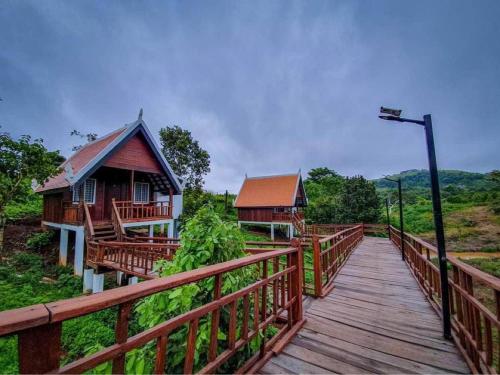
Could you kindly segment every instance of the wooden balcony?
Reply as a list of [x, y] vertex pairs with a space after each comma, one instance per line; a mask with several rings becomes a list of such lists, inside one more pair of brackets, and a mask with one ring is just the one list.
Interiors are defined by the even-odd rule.
[[148, 203], [135, 203], [132, 201], [115, 201], [116, 206], [119, 216], [123, 222], [152, 221], [150, 220], [172, 219], [172, 204], [168, 202], [152, 201]]
[[[292, 212], [273, 212], [272, 215], [272, 221], [275, 222], [292, 222], [292, 218], [293, 214]], [[303, 220], [304, 218], [304, 213], [302, 212], [296, 212], [295, 215], [299, 220]]]
[[65, 224], [76, 225], [81, 225], [84, 219], [84, 209], [82, 203], [74, 203], [70, 201], [64, 201], [63, 204], [62, 217], [61, 222]]

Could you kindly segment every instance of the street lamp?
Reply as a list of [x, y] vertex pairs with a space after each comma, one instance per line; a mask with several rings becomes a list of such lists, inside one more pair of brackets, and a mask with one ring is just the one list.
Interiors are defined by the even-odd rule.
[[381, 107], [379, 112], [385, 114], [378, 117], [384, 120], [413, 123], [423, 126], [425, 130], [431, 184], [433, 211], [438, 252], [440, 274], [443, 322], [443, 331], [445, 339], [451, 339], [451, 331], [449, 294], [448, 275], [444, 231], [438, 173], [435, 150], [431, 114], [423, 115], [423, 120], [417, 120], [402, 118], [400, 117], [401, 111], [388, 108]]
[[387, 198], [385, 199], [386, 211], [387, 225], [388, 231], [388, 235], [390, 241], [391, 239], [390, 223], [389, 206], [389, 198]]
[[[400, 229], [401, 247], [402, 259], [404, 262], [405, 258], [405, 251], [404, 230], [404, 223], [403, 210], [402, 191], [401, 180], [400, 178], [396, 179], [391, 179], [387, 177], [383, 178], [389, 181], [396, 182], [398, 185], [398, 193], [400, 221]], [[387, 210], [388, 212], [388, 208], [387, 206]]]

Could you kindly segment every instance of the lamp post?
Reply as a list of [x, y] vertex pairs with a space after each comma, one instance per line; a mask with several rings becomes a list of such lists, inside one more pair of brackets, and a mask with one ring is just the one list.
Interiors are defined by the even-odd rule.
[[405, 258], [405, 251], [404, 230], [404, 223], [403, 210], [402, 191], [401, 180], [400, 178], [396, 179], [391, 179], [389, 178], [385, 177], [383, 178], [389, 181], [396, 182], [398, 185], [398, 197], [399, 205], [400, 227], [400, 231], [401, 247], [402, 259], [404, 262]]
[[386, 209], [386, 213], [387, 225], [389, 241], [391, 238], [390, 227], [390, 223], [389, 206], [389, 198], [387, 198], [385, 199]]
[[417, 120], [400, 118], [401, 110], [397, 110], [381, 107], [380, 112], [387, 115], [380, 115], [379, 118], [390, 121], [405, 122], [417, 124], [423, 126], [425, 130], [431, 185], [433, 209], [434, 220], [439, 262], [441, 290], [443, 321], [443, 334], [446, 339], [451, 339], [451, 328], [450, 313], [448, 275], [446, 252], [440, 193], [437, 164], [435, 150], [431, 115], [427, 114], [423, 116], [423, 120]]

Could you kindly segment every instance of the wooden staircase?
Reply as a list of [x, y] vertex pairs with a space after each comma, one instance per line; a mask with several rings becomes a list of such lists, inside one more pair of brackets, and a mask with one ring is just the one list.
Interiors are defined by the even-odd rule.
[[90, 241], [115, 241], [119, 240], [119, 235], [114, 224], [111, 220], [93, 223], [88, 207], [86, 203], [84, 203], [84, 208], [85, 218], [84, 222], [85, 232], [85, 238], [88, 246]]
[[293, 212], [292, 215], [292, 224], [299, 235], [299, 237], [303, 237], [306, 232], [306, 229], [305, 224], [302, 220], [300, 216], [295, 212]]
[[111, 221], [107, 222], [101, 222], [97, 224], [97, 223], [93, 226], [94, 230], [93, 240], [96, 241], [104, 240], [107, 241], [115, 241], [118, 239], [117, 236], [115, 229]]

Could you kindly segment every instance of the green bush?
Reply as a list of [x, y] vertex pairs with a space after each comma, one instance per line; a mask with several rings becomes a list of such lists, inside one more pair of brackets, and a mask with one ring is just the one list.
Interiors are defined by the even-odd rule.
[[54, 237], [54, 231], [48, 230], [47, 231], [39, 232], [33, 234], [27, 239], [26, 244], [27, 248], [31, 250], [38, 251], [39, 251], [44, 247], [50, 244], [52, 241]]
[[43, 207], [42, 197], [38, 194], [33, 193], [35, 192], [30, 192], [22, 201], [12, 202], [8, 204], [5, 208], [6, 217], [10, 220], [16, 220], [32, 218], [37, 218], [41, 216]]
[[[181, 247], [177, 252], [173, 261], [160, 261], [156, 263], [156, 268], [163, 277], [209, 265], [227, 261], [245, 256], [244, 247], [244, 237], [235, 224], [224, 222], [210, 204], [198, 210], [195, 216], [186, 223], [181, 235]], [[210, 302], [213, 296], [213, 278], [210, 278], [150, 296], [142, 301], [136, 309], [138, 323], [142, 330], [150, 328], [162, 322]], [[167, 373], [177, 373], [182, 372], [182, 365], [185, 355], [187, 327], [186, 324], [169, 335]], [[153, 346], [147, 344], [145, 347], [131, 352], [127, 357], [127, 371], [135, 373], [148, 373], [152, 371], [155, 351]], [[252, 266], [246, 268], [233, 271], [224, 275], [222, 294], [225, 295], [240, 289], [255, 280], [255, 270]], [[210, 335], [210, 315], [200, 318], [196, 344], [195, 369], [199, 369], [201, 364], [206, 362]], [[219, 338], [223, 341], [226, 337], [229, 318], [228, 310], [224, 307], [221, 311]], [[255, 347], [248, 346], [232, 359], [228, 366], [235, 365], [250, 355]], [[231, 368], [223, 368], [224, 372], [231, 372]], [[253, 344], [257, 345], [258, 338]]]

